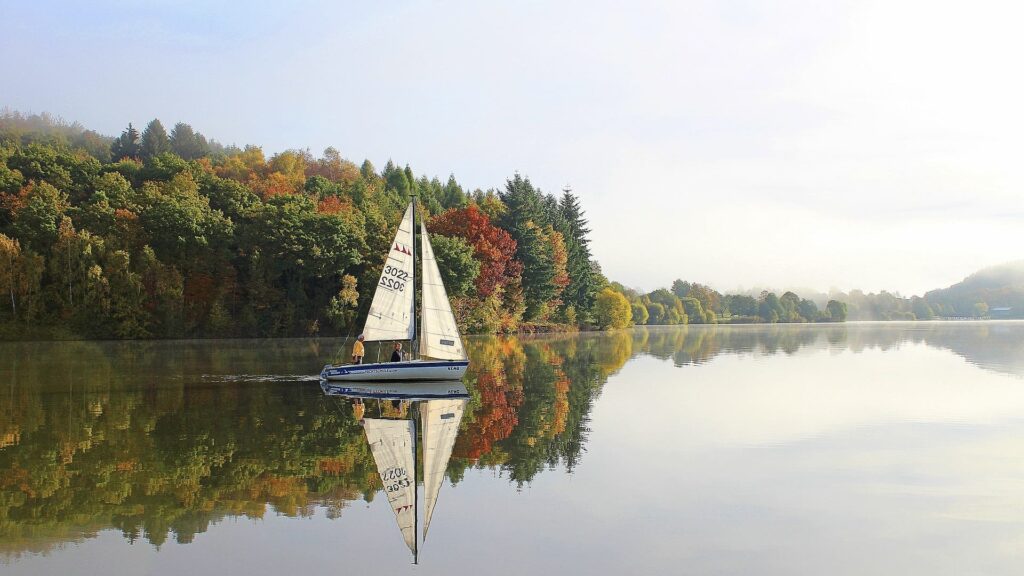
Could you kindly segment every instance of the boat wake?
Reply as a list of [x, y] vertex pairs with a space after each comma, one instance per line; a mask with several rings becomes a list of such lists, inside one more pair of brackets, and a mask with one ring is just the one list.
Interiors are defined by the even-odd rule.
[[214, 375], [206, 374], [199, 377], [202, 382], [209, 383], [222, 383], [255, 382], [263, 383], [272, 382], [319, 382], [320, 378], [319, 375], [299, 374], [217, 374]]

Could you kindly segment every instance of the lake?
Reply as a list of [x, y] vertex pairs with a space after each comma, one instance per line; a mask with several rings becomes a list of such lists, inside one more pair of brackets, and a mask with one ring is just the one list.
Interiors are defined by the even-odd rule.
[[348, 353], [341, 339], [0, 343], [0, 572], [6, 574], [248, 574], [350, 573], [401, 574], [648, 573], [723, 574], [1019, 574], [1024, 566], [1024, 322], [934, 323], [661, 327], [606, 334], [467, 339], [471, 364], [444, 481], [434, 500], [428, 537], [418, 543], [418, 566], [414, 567], [367, 440], [366, 421], [412, 419], [427, 404], [325, 396], [315, 375], [324, 363]]

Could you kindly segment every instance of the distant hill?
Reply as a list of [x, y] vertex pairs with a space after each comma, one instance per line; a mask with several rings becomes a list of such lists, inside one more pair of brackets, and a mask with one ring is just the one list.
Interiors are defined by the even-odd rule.
[[948, 287], [930, 291], [921, 296], [904, 297], [898, 294], [885, 291], [867, 294], [860, 290], [853, 290], [848, 293], [833, 291], [828, 297], [848, 303], [848, 320], [929, 320], [937, 318], [968, 318], [1019, 319], [1024, 318], [1024, 259], [983, 269]]
[[1024, 259], [983, 269], [967, 277], [962, 281], [947, 288], [928, 291], [923, 298], [938, 316], [990, 316], [994, 318], [1024, 318]]

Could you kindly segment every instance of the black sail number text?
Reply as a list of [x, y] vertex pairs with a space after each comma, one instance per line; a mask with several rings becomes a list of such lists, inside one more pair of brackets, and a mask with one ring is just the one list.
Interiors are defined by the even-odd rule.
[[387, 492], [394, 492], [412, 485], [407, 476], [406, 470], [401, 467], [395, 467], [387, 470], [380, 474], [382, 481]]
[[409, 272], [396, 268], [390, 265], [386, 265], [380, 280], [380, 285], [400, 292], [403, 291], [409, 279]]

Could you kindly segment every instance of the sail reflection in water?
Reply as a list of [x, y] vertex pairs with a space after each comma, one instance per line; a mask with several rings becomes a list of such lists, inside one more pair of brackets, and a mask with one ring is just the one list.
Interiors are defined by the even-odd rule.
[[[419, 470], [416, 464], [417, 444], [417, 419], [421, 430], [419, 442], [423, 456], [422, 478], [426, 506], [423, 527], [423, 539], [425, 540], [468, 399], [468, 392], [462, 384], [453, 382], [419, 383], [411, 388], [398, 383], [349, 383], [344, 387], [322, 381], [321, 386], [326, 395], [351, 398], [360, 409], [352, 411], [359, 416], [386, 494], [405, 542], [412, 554], [414, 563], [418, 563], [418, 546], [417, 527], [420, 511], [418, 494]], [[409, 414], [410, 418], [365, 417], [365, 401], [389, 402], [393, 409], [395, 404], [412, 403], [412, 410], [399, 410], [400, 415]], [[384, 409], [378, 409], [379, 414], [383, 417]]]
[[406, 544], [414, 554], [417, 554], [416, 529], [417, 516], [416, 503], [415, 468], [416, 436], [415, 423], [410, 420], [397, 420], [368, 418], [363, 421], [365, 432], [389, 502], [396, 515], [398, 524]]
[[468, 401], [466, 398], [428, 400], [419, 404], [419, 412], [422, 425], [422, 444], [424, 488], [426, 505], [423, 530], [423, 539], [426, 540], [430, 522], [444, 478], [446, 470], [458, 432], [464, 409]]

